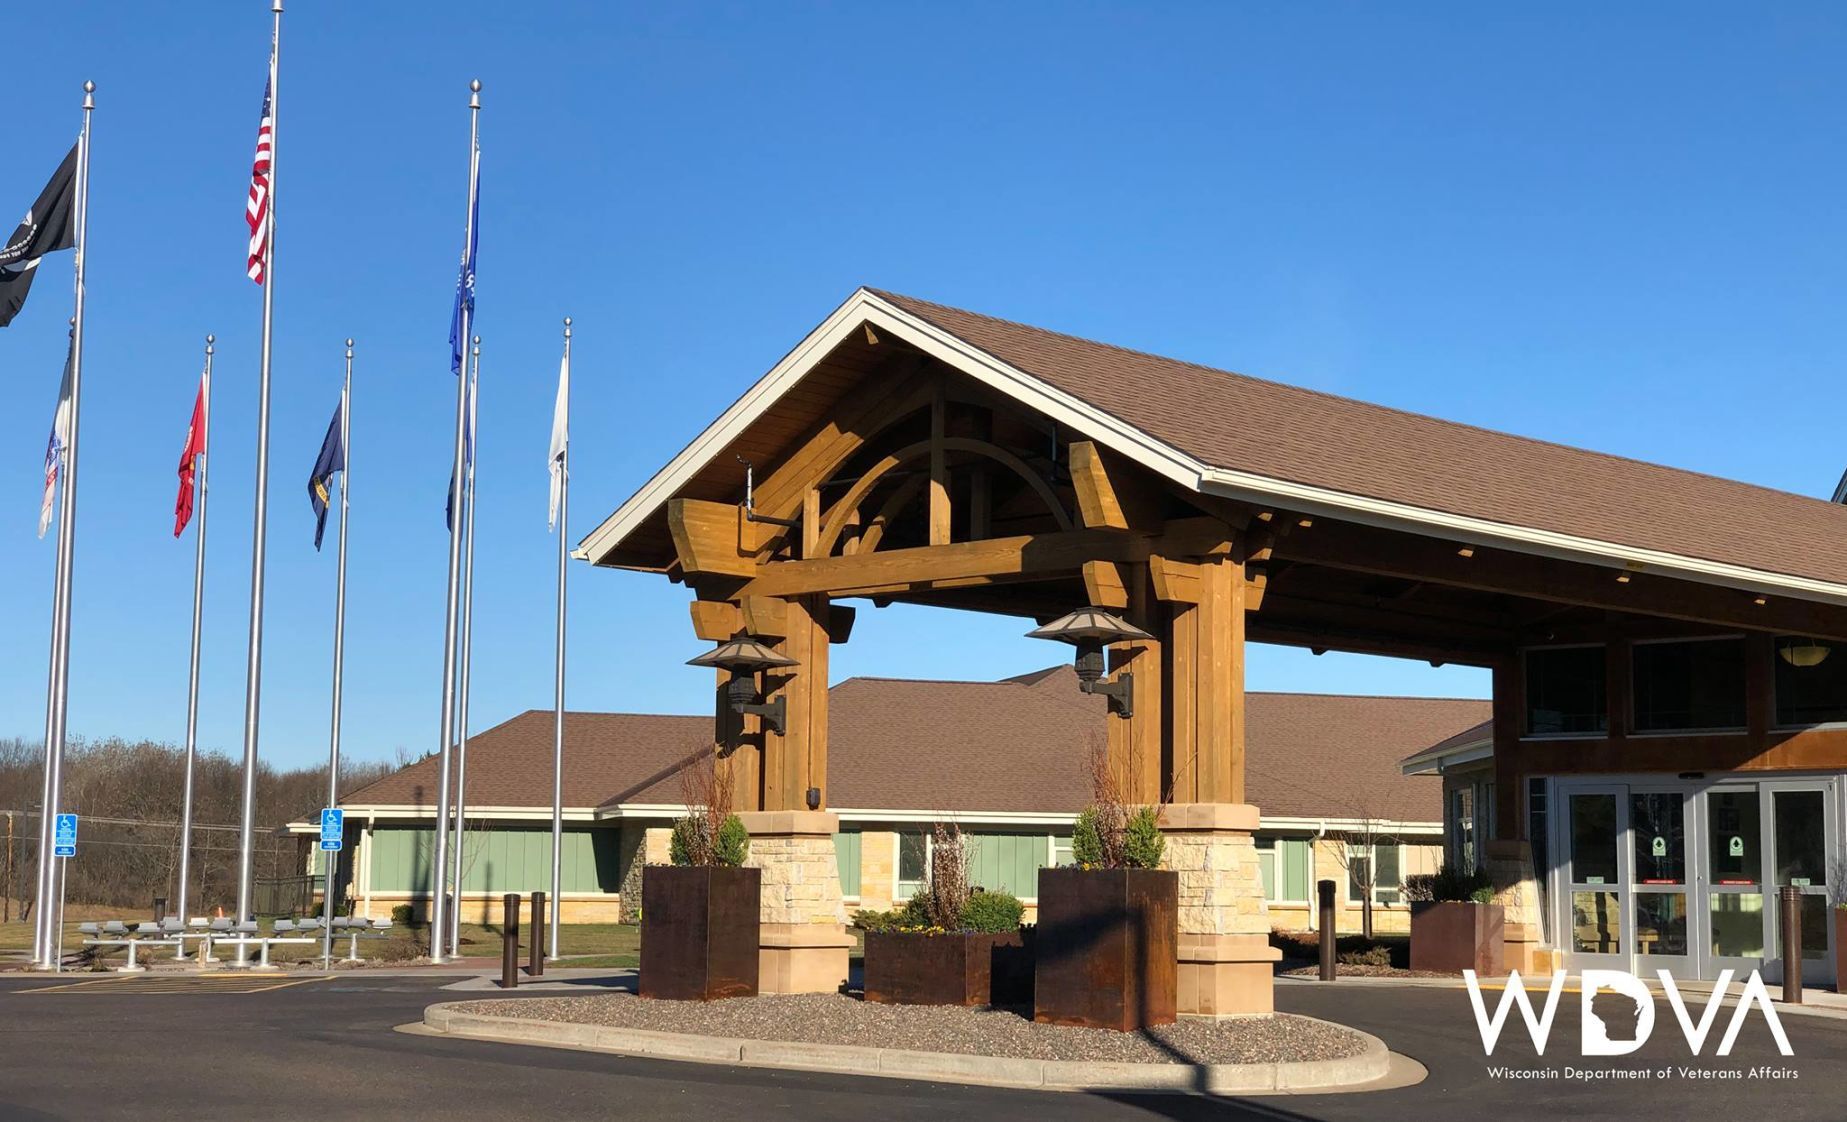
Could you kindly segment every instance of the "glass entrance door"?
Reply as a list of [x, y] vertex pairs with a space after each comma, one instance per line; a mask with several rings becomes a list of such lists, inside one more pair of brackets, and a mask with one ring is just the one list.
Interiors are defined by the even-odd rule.
[[1696, 977], [1698, 972], [1694, 943], [1690, 940], [1688, 798], [1684, 790], [1631, 787], [1628, 793], [1631, 867], [1629, 876], [1636, 970], [1648, 977], [1665, 968], [1678, 977]]
[[1626, 969], [1631, 942], [1627, 932], [1623, 843], [1628, 827], [1628, 808], [1625, 787], [1579, 788], [1568, 795], [1568, 827], [1565, 871], [1569, 922], [1564, 941], [1572, 953], [1572, 961], [1581, 967]]
[[1764, 827], [1759, 790], [1755, 784], [1718, 786], [1704, 792], [1704, 904], [1700, 911], [1705, 922], [1705, 976], [1714, 978], [1719, 970], [1728, 968], [1740, 973], [1762, 968], [1767, 943], [1764, 880]]
[[[1842, 870], [1829, 868], [1828, 842], [1835, 834], [1833, 803], [1826, 786], [1785, 783], [1766, 784], [1765, 795], [1769, 810], [1768, 835], [1773, 892], [1788, 884], [1797, 887], [1803, 895], [1800, 916], [1802, 968], [1804, 984], [1819, 984], [1830, 979], [1832, 926], [1829, 910], [1829, 878]], [[1782, 981], [1781, 905], [1773, 894], [1770, 901], [1767, 946], [1772, 960], [1765, 964], [1767, 981]]]

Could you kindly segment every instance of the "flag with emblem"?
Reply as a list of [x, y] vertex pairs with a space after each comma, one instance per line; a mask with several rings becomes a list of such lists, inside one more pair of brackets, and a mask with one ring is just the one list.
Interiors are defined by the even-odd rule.
[[316, 517], [315, 546], [317, 552], [321, 547], [332, 490], [332, 476], [345, 470], [344, 397], [342, 403], [337, 406], [311, 474], [308, 486], [312, 507]]
[[75, 206], [78, 145], [73, 146], [13, 233], [0, 248], [0, 327], [7, 326], [22, 308], [43, 254], [73, 247], [75, 243]]
[[37, 533], [39, 538], [43, 538], [50, 523], [63, 462], [68, 454], [73, 416], [72, 390], [73, 386], [74, 329], [70, 341], [45, 459], [43, 492]]

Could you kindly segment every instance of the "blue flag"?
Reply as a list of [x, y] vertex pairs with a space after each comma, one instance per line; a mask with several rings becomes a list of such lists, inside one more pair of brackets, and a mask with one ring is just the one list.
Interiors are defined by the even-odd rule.
[[475, 289], [476, 265], [479, 225], [478, 219], [479, 195], [479, 160], [477, 151], [472, 174], [471, 192], [473, 197], [466, 248], [460, 264], [449, 338], [452, 350], [451, 372], [460, 376], [467, 342], [464, 336], [463, 319], [464, 308], [472, 320], [475, 306]]
[[346, 458], [343, 427], [343, 401], [336, 409], [314, 466], [308, 486], [312, 507], [316, 516], [315, 547], [317, 551], [321, 548], [325, 524], [330, 501], [333, 475], [337, 472], [344, 472]]
[[[473, 430], [475, 423], [475, 386], [472, 378], [465, 391], [466, 397], [464, 412], [463, 443], [463, 463], [464, 479], [471, 480], [473, 468]], [[454, 504], [457, 491], [454, 472], [452, 467], [452, 476], [446, 497], [445, 516], [446, 528], [454, 529]]]

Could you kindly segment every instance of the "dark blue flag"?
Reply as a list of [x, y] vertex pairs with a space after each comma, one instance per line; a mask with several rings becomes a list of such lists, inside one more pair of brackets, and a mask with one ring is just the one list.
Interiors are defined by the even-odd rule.
[[461, 374], [467, 341], [464, 336], [463, 319], [464, 308], [472, 320], [475, 306], [475, 276], [479, 226], [478, 217], [479, 195], [479, 160], [477, 155], [473, 171], [471, 189], [472, 199], [466, 248], [460, 265], [449, 336], [452, 350], [451, 371], [457, 375]]
[[321, 547], [332, 488], [332, 477], [337, 472], [344, 472], [346, 464], [343, 427], [343, 402], [337, 406], [307, 486], [316, 519], [314, 546], [318, 551]]
[[[463, 468], [465, 480], [472, 480], [473, 458], [473, 431], [476, 419], [475, 385], [472, 377], [466, 389], [463, 435]], [[456, 494], [455, 476], [452, 466], [452, 476], [446, 497], [445, 516], [446, 528], [454, 529], [454, 505]]]

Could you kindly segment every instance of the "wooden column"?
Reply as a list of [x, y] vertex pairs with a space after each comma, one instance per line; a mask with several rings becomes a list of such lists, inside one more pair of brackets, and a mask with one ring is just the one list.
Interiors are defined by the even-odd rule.
[[1242, 803], [1245, 799], [1245, 720], [1244, 687], [1246, 589], [1243, 564], [1228, 552], [1202, 558], [1197, 564], [1196, 602], [1174, 602], [1168, 629], [1168, 775], [1163, 778], [1174, 802]]
[[1525, 833], [1519, 812], [1521, 783], [1523, 779], [1520, 756], [1520, 742], [1523, 726], [1523, 663], [1518, 652], [1511, 652], [1492, 667], [1492, 726], [1495, 784], [1495, 838], [1515, 841]]
[[826, 626], [830, 606], [826, 595], [816, 594], [788, 598], [785, 619], [785, 637], [776, 645], [780, 653], [799, 662], [799, 666], [766, 675], [771, 700], [782, 696], [785, 706], [784, 731], [780, 734], [764, 731], [763, 811], [807, 810], [806, 791], [812, 786], [822, 789], [822, 809], [827, 800], [828, 680], [829, 637]]
[[1164, 785], [1163, 754], [1164, 667], [1161, 618], [1165, 613], [1153, 598], [1145, 563], [1120, 566], [1126, 576], [1127, 618], [1157, 638], [1115, 646], [1110, 653], [1110, 669], [1113, 677], [1130, 674], [1133, 680], [1132, 714], [1129, 718], [1111, 717], [1107, 723], [1110, 764], [1124, 786], [1124, 798], [1133, 803], [1151, 805], [1161, 803]]

